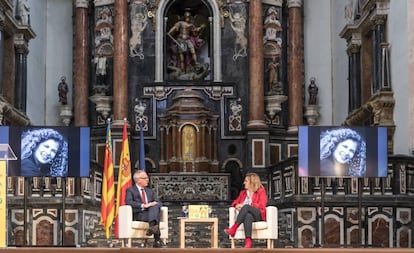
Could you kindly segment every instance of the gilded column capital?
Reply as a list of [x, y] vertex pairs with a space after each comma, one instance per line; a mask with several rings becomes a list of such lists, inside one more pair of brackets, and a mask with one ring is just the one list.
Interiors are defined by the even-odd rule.
[[19, 33], [18, 33], [14, 35], [14, 45], [17, 53], [23, 54], [27, 54], [29, 52], [28, 47], [28, 41], [25, 39], [23, 34]]
[[303, 0], [288, 0], [288, 8], [301, 8], [303, 5]]
[[360, 52], [361, 44], [351, 43], [353, 44], [349, 44], [347, 50], [348, 55], [349, 55], [353, 54], [358, 53]]
[[370, 20], [373, 25], [384, 25], [386, 24], [387, 16], [385, 15], [374, 15]]
[[76, 8], [88, 8], [89, 2], [88, 0], [76, 0], [75, 5]]
[[391, 126], [395, 125], [393, 117], [394, 112], [395, 100], [393, 96], [393, 92], [389, 91], [383, 92], [385, 91], [380, 91], [382, 92], [377, 93], [372, 97], [368, 103], [371, 107], [372, 108], [374, 124], [376, 125], [385, 126]]
[[390, 6], [389, 8], [389, 3], [386, 1], [383, 2], [377, 1], [373, 10], [368, 11], [370, 12], [369, 17], [370, 22], [374, 25], [385, 25], [389, 12]]
[[361, 43], [362, 45], [361, 34], [359, 33], [353, 33], [351, 37], [348, 42], [347, 48], [347, 52], [350, 53], [358, 53], [360, 51]]

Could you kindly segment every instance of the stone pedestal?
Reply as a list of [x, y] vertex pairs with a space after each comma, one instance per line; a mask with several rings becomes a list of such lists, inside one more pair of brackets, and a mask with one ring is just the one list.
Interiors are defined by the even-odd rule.
[[88, 98], [95, 104], [96, 111], [101, 114], [104, 119], [107, 119], [110, 114], [111, 110], [111, 104], [113, 100], [112, 96], [100, 95], [101, 94], [96, 94]]
[[284, 95], [272, 95], [268, 96], [265, 96], [266, 106], [266, 111], [269, 116], [270, 119], [273, 119], [281, 110], [281, 104], [286, 101], [288, 97]]
[[307, 120], [308, 124], [309, 125], [311, 126], [316, 124], [319, 117], [319, 106], [317, 105], [306, 105], [304, 115]]
[[69, 126], [71, 122], [73, 116], [72, 107], [71, 105], [61, 105], [60, 110], [60, 116], [65, 126]]

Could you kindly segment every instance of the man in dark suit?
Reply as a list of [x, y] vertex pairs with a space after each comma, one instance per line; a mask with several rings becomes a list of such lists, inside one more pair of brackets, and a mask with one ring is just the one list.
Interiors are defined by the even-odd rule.
[[132, 206], [133, 212], [133, 219], [139, 221], [144, 221], [149, 222], [149, 228], [147, 232], [148, 236], [154, 235], [155, 242], [153, 243], [155, 248], [166, 247], [160, 238], [159, 221], [160, 223], [160, 209], [162, 204], [157, 198], [156, 194], [152, 189], [148, 187], [149, 179], [147, 173], [143, 170], [138, 170], [134, 173], [133, 177], [135, 184], [126, 190], [126, 204]]

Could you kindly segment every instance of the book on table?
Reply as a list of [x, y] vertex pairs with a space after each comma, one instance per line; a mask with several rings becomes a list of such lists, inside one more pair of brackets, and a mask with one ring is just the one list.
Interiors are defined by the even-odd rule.
[[189, 205], [188, 213], [188, 217], [191, 218], [197, 219], [198, 218], [209, 218], [209, 209], [208, 205]]

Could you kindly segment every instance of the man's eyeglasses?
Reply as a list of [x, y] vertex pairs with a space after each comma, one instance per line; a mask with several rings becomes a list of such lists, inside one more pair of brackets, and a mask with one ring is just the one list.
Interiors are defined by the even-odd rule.
[[149, 177], [137, 177], [140, 179], [149, 179]]

